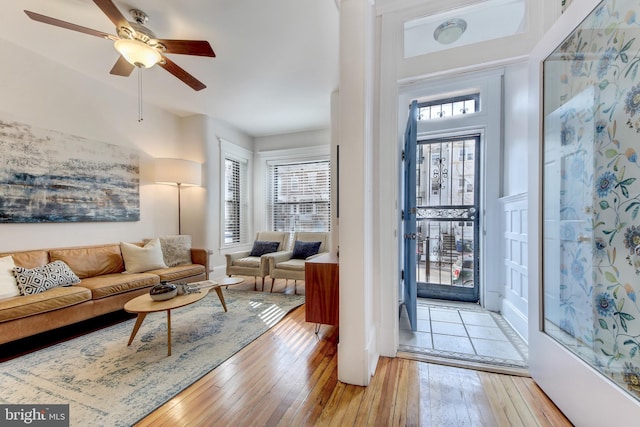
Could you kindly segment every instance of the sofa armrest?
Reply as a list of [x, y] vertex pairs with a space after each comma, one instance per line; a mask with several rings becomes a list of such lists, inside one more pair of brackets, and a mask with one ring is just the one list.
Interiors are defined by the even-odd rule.
[[285, 261], [291, 259], [293, 252], [291, 251], [282, 251], [278, 252], [275, 252], [263, 255], [267, 259], [269, 267], [269, 271], [275, 267], [277, 263]]
[[241, 251], [230, 253], [225, 254], [227, 265], [232, 265], [233, 261], [239, 259], [248, 257], [251, 251], [249, 250], [245, 250], [247, 251]]
[[210, 256], [213, 252], [211, 250], [198, 248], [191, 248], [191, 258], [193, 264], [199, 264], [205, 266], [205, 273], [208, 280], [209, 273], [213, 270], [210, 270], [209, 261]]

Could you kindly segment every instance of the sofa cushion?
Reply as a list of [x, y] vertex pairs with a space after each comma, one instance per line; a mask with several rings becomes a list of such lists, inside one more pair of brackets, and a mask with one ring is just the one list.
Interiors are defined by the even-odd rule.
[[27, 251], [4, 253], [0, 253], [0, 256], [12, 256], [14, 261], [15, 265], [28, 268], [32, 268], [45, 265], [49, 262], [49, 255], [48, 251], [44, 250], [31, 250]]
[[293, 258], [286, 261], [280, 262], [276, 264], [276, 268], [285, 270], [289, 270], [300, 271], [305, 269], [305, 260], [303, 259], [293, 259]]
[[151, 240], [142, 247], [135, 244], [124, 242], [120, 244], [125, 266], [125, 273], [139, 273], [151, 270], [163, 268], [168, 268], [164, 261], [160, 242], [158, 238]]
[[120, 245], [115, 244], [103, 245], [78, 248], [58, 249], [54, 249], [50, 251], [51, 261], [61, 260], [65, 262], [74, 272], [80, 279], [106, 274], [119, 273], [124, 271], [124, 262], [120, 250]]
[[251, 252], [250, 252], [249, 256], [254, 257], [260, 257], [265, 254], [276, 252], [280, 243], [276, 241], [254, 241]]
[[0, 299], [2, 299], [20, 295], [20, 291], [17, 285], [16, 279], [14, 273], [14, 269], [15, 265], [12, 256], [7, 256], [5, 257], [0, 257]]
[[293, 251], [292, 258], [296, 259], [300, 259], [304, 260], [310, 256], [317, 255], [322, 242], [315, 242], [295, 241]]
[[188, 264], [168, 268], [148, 271], [147, 273], [151, 274], [155, 274], [159, 276], [161, 281], [179, 281], [182, 279], [190, 278], [191, 277], [205, 274], [205, 266], [198, 264]]
[[14, 273], [18, 287], [22, 295], [30, 295], [40, 293], [52, 288], [60, 286], [68, 286], [79, 283], [80, 279], [74, 273], [64, 261], [55, 261], [44, 266], [34, 268], [30, 269], [18, 266], [14, 268]]
[[3, 322], [38, 314], [52, 311], [91, 300], [91, 293], [88, 289], [78, 286], [70, 286], [68, 287], [56, 287], [40, 293], [32, 295], [20, 296], [0, 300], [0, 322]]
[[86, 278], [82, 280], [79, 286], [85, 287], [91, 291], [92, 299], [96, 300], [118, 294], [124, 293], [133, 290], [152, 286], [159, 283], [160, 279], [157, 275], [149, 273], [121, 274], [118, 273]]
[[259, 266], [260, 264], [260, 258], [258, 257], [253, 257], [249, 256], [249, 257], [240, 258], [233, 261], [233, 266], [248, 267], [255, 268]]

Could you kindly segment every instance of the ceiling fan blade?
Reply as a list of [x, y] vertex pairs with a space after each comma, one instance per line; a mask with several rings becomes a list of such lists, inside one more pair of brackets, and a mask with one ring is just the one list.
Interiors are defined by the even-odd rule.
[[162, 62], [158, 63], [159, 67], [160, 66], [192, 88], [197, 91], [204, 89], [206, 86], [189, 73], [167, 58], [163, 56], [164, 63]]
[[31, 19], [36, 21], [71, 30], [91, 35], [98, 37], [109, 39], [116, 39], [116, 37], [110, 34], [88, 28], [50, 17], [33, 12], [25, 10], [24, 11]]
[[177, 54], [182, 54], [200, 56], [214, 57], [216, 56], [209, 42], [205, 41], [177, 40], [169, 40], [161, 39], [157, 41], [166, 46], [166, 53]]
[[117, 30], [123, 27], [130, 28], [130, 24], [111, 0], [94, 0], [94, 2], [102, 11], [114, 24]]
[[122, 56], [120, 56], [114, 65], [110, 72], [110, 74], [122, 76], [126, 77], [130, 75], [134, 69], [136, 67], [130, 63]]

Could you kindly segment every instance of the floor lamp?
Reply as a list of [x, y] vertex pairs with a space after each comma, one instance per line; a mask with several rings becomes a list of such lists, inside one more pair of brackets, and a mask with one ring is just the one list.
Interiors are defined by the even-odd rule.
[[187, 160], [170, 158], [158, 158], [155, 162], [155, 171], [156, 183], [160, 183], [177, 185], [178, 191], [178, 234], [181, 234], [181, 186], [201, 186], [201, 164], [196, 162]]

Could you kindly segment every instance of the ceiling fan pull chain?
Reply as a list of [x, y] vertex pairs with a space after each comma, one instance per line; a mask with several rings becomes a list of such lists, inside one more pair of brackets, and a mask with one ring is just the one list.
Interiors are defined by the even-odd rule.
[[139, 123], [143, 121], [143, 112], [142, 101], [143, 103], [142, 94], [142, 68], [137, 66], [138, 70], [138, 121]]

